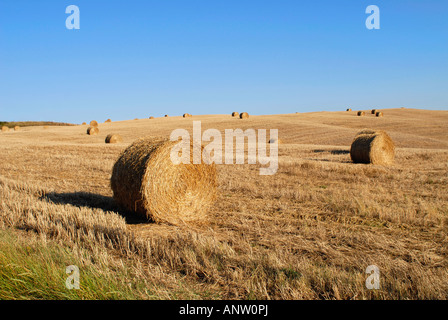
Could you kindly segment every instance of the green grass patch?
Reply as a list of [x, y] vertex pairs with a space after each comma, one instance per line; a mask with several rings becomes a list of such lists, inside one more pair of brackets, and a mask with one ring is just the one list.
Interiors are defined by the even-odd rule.
[[[112, 266], [108, 263], [97, 262], [93, 264], [82, 258], [82, 252], [79, 248], [76, 255], [67, 247], [48, 240], [43, 241], [36, 236], [24, 235], [12, 229], [0, 230], [0, 299], [7, 300], [20, 299], [33, 300], [37, 299], [48, 300], [74, 300], [87, 299], [91, 300], [122, 299], [148, 299], [155, 298], [146, 288], [145, 281], [139, 282], [126, 265]], [[70, 274], [66, 274], [66, 266], [75, 265], [79, 268], [80, 289], [67, 289], [66, 281]]]

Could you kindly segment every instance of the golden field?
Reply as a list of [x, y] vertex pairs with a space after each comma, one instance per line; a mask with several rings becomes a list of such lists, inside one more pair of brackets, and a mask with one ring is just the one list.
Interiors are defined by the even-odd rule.
[[[24, 127], [20, 131], [0, 133], [0, 228], [18, 230], [19, 237], [34, 243], [49, 242], [68, 248], [80, 261], [82, 291], [83, 268], [95, 266], [126, 275], [121, 281], [126, 284], [131, 279], [145, 287], [135, 289], [137, 298], [146, 299], [448, 299], [448, 112], [411, 109], [383, 109], [384, 117], [374, 117], [367, 109], [365, 117], [357, 117], [355, 111], [301, 113], [257, 116], [242, 120], [226, 115], [194, 115], [190, 118], [175, 116], [103, 123], [110, 115], [98, 120], [100, 132], [94, 136], [86, 135], [87, 125], [51, 127]], [[110, 180], [113, 165], [122, 150], [138, 138], [145, 136], [168, 137], [174, 129], [184, 128], [190, 131], [194, 120], [201, 120], [202, 129], [279, 129], [279, 171], [273, 176], [259, 176], [259, 165], [218, 165], [219, 197], [209, 210], [207, 224], [176, 225], [149, 223], [122, 211], [113, 201]], [[364, 128], [385, 130], [396, 144], [395, 163], [390, 166], [352, 164], [348, 150], [355, 134]], [[380, 290], [366, 289], [366, 267], [376, 264], [380, 271]], [[121, 134], [123, 142], [105, 145], [104, 139], [110, 133]], [[65, 277], [65, 265], [56, 261], [47, 261], [58, 266]], [[60, 290], [66, 290], [62, 282]]]

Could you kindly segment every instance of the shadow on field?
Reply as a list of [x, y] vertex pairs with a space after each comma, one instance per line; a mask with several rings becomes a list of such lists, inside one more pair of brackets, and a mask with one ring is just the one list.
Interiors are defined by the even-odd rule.
[[328, 150], [321, 149], [317, 149], [312, 151], [315, 153], [323, 153], [327, 152], [333, 155], [349, 154], [351, 152], [347, 150], [338, 149]]
[[96, 208], [105, 211], [113, 212], [118, 214], [125, 218], [127, 224], [134, 224], [151, 223], [129, 211], [123, 209], [116, 204], [112, 197], [109, 197], [91, 193], [84, 192], [64, 193], [57, 193], [53, 192], [41, 197], [41, 200], [63, 205], [67, 204], [79, 207]]

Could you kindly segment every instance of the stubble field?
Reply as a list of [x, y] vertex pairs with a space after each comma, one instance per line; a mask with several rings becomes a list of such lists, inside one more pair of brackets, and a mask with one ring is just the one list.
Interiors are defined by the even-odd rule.
[[[3, 232], [13, 232], [22, 249], [11, 250], [30, 257], [26, 248], [57, 247], [65, 249], [80, 268], [81, 288], [75, 298], [206, 299], [448, 299], [448, 111], [432, 111], [412, 109], [385, 109], [381, 119], [369, 114], [358, 118], [355, 112], [319, 112], [298, 114], [255, 116], [242, 120], [226, 115], [203, 115], [185, 119], [180, 116], [100, 123], [98, 136], [87, 136], [85, 125], [65, 127], [28, 127], [16, 132], [0, 133], [0, 226]], [[122, 150], [138, 138], [145, 136], [168, 136], [176, 128], [192, 129], [192, 122], [200, 120], [203, 129], [278, 129], [280, 139], [278, 172], [271, 176], [259, 176], [259, 165], [218, 165], [219, 197], [209, 210], [207, 223], [183, 225], [147, 223], [118, 208], [111, 197], [110, 178], [113, 165]], [[2, 298], [47, 297], [70, 298], [65, 287], [65, 268], [70, 261], [48, 257], [41, 261], [44, 268], [55, 270], [55, 286], [33, 280], [33, 269], [29, 267], [25, 276], [8, 265], [8, 256], [0, 253], [0, 282], [10, 284], [0, 292]], [[389, 133], [396, 146], [395, 164], [389, 166], [353, 164], [348, 153], [355, 134], [363, 128], [382, 129]], [[380, 289], [366, 289], [366, 267], [376, 265], [380, 271]], [[108, 133], [119, 133], [124, 142], [109, 145], [103, 142]], [[94, 274], [95, 281], [83, 282], [83, 273]], [[29, 284], [25, 287], [11, 278], [11, 274]], [[106, 289], [112, 282], [115, 289]]]

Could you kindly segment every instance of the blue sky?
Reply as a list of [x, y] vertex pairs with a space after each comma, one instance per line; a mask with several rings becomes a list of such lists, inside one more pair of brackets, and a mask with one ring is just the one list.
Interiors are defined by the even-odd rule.
[[[43, 120], [79, 123], [93, 119], [123, 120], [153, 116], [190, 114], [217, 114], [246, 111], [252, 114], [265, 114], [370, 108], [406, 107], [448, 110], [448, 0], [390, 1], [341, 0], [337, 1], [259, 0], [162, 0], [129, 0], [125, 1], [101, 0], [38, 0], [0, 0], [0, 120], [12, 121]], [[365, 27], [366, 7], [373, 4], [380, 8], [380, 30], [369, 30]], [[80, 10], [80, 30], [67, 30], [65, 8], [76, 4]]]

